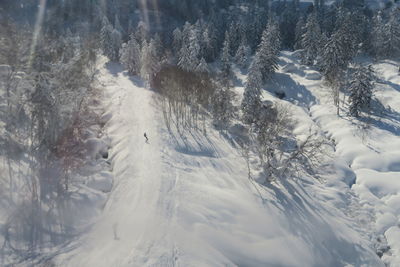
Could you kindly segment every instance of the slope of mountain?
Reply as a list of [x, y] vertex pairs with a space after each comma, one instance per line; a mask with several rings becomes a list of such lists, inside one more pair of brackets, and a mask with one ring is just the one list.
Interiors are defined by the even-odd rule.
[[[62, 266], [298, 266], [385, 266], [374, 250], [376, 229], [375, 217], [379, 219], [378, 210], [366, 207], [367, 192], [376, 187], [378, 183], [371, 182], [370, 169], [360, 160], [369, 148], [362, 143], [362, 139], [353, 134], [356, 129], [346, 117], [336, 117], [334, 108], [322, 108], [321, 102], [328, 102], [329, 92], [319, 80], [309, 80], [317, 72], [298, 65], [292, 53], [283, 53], [280, 61], [293, 64], [292, 73], [278, 72], [275, 78], [275, 86], [286, 92], [287, 98], [299, 123], [294, 131], [300, 137], [311, 127], [327, 138], [335, 139], [336, 146], [333, 158], [321, 167], [319, 181], [305, 174], [296, 179], [278, 181], [262, 187], [248, 177], [248, 170], [239, 148], [229, 134], [223, 134], [215, 130], [207, 123], [207, 134], [195, 130], [179, 133], [173, 130], [169, 132], [164, 124], [157, 95], [135, 78], [128, 76], [117, 64], [100, 65], [100, 79], [110, 100], [107, 115], [110, 119], [107, 123], [108, 133], [112, 141], [111, 157], [113, 164], [114, 186], [103, 212], [91, 229], [63, 250], [55, 260], [56, 264]], [[391, 257], [384, 255], [388, 261], [397, 259], [395, 240]], [[264, 98], [279, 101], [266, 90]], [[350, 131], [343, 131], [341, 124], [350, 124]], [[389, 223], [386, 228], [395, 233], [396, 227]], [[144, 131], [149, 137], [149, 143], [145, 142]], [[239, 85], [237, 92], [243, 91]], [[388, 234], [388, 243], [392, 242]], [[394, 133], [387, 132], [388, 137]]]

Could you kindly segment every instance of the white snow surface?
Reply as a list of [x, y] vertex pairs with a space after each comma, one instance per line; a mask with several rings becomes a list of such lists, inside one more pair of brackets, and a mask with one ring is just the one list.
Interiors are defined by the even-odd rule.
[[[292, 103], [302, 106], [306, 106], [309, 111], [309, 116], [324, 133], [335, 142], [336, 153], [335, 151], [336, 178], [340, 178], [342, 172], [344, 180], [352, 189], [359, 201], [359, 210], [373, 218], [366, 219], [359, 216], [355, 219], [360, 221], [360, 227], [366, 229], [372, 239], [383, 239], [387, 241], [388, 251], [382, 257], [383, 262], [389, 266], [400, 266], [400, 240], [399, 236], [400, 224], [400, 104], [400, 76], [398, 72], [399, 62], [387, 60], [372, 64], [378, 77], [374, 94], [381, 104], [373, 103], [374, 114], [365, 119], [369, 124], [366, 130], [360, 130], [366, 125], [347, 115], [347, 106], [341, 107], [340, 116], [335, 115], [335, 108], [332, 104], [332, 99], [330, 91], [321, 80], [311, 81], [307, 79], [309, 73], [316, 73], [311, 69], [306, 69], [298, 64], [299, 71], [292, 70], [290, 74], [278, 74], [277, 84], [281, 86], [280, 90], [285, 92]], [[299, 62], [291, 53], [283, 53], [281, 58], [282, 62]], [[284, 77], [278, 75], [285, 75], [286, 83], [282, 83]], [[305, 71], [305, 79], [301, 73], [300, 70]], [[357, 213], [353, 211], [352, 216]]]
[[[398, 260], [400, 231], [397, 226], [400, 210], [396, 204], [400, 203], [400, 185], [389, 186], [383, 185], [374, 177], [384, 171], [391, 171], [382, 175], [383, 180], [390, 182], [397, 177], [392, 154], [375, 158], [385, 162], [386, 169], [369, 169], [370, 156], [375, 154], [352, 132], [351, 121], [336, 117], [333, 107], [324, 108], [320, 99], [327, 99], [320, 80], [307, 80], [303, 74], [316, 72], [302, 68], [298, 73], [291, 67], [291, 74], [278, 73], [276, 79], [292, 104], [299, 123], [294, 132], [301, 136], [311, 127], [335, 138], [337, 145], [334, 160], [325, 166], [321, 182], [307, 176], [285, 180], [262, 187], [249, 180], [246, 164], [233, 140], [208, 126], [206, 135], [195, 130], [181, 134], [166, 129], [157, 100], [157, 94], [144, 86], [140, 80], [127, 75], [119, 65], [109, 63], [100, 65], [99, 77], [109, 101], [107, 112], [104, 116], [111, 144], [110, 155], [112, 162], [113, 187], [102, 214], [89, 230], [63, 250], [54, 260], [57, 266], [299, 266], [384, 266], [382, 260], [376, 255], [368, 226], [375, 227], [373, 219], [364, 223], [377, 213], [373, 206], [379, 202], [378, 210], [383, 212], [379, 225], [392, 249], [392, 255]], [[282, 60], [299, 66], [290, 53], [283, 53]], [[393, 138], [386, 142], [393, 148], [397, 139]], [[110, 185], [94, 181], [99, 188]], [[145, 143], [144, 132], [149, 136], [149, 142]], [[273, 98], [272, 94], [265, 93], [265, 98]], [[243, 91], [243, 87], [237, 86], [237, 92]], [[371, 209], [365, 209], [364, 205], [370, 205]], [[384, 151], [389, 152], [389, 146]]]

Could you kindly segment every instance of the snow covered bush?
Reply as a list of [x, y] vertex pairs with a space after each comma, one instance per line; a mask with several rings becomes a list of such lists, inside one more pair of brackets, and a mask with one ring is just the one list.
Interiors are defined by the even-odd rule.
[[259, 115], [251, 128], [250, 134], [252, 142], [249, 144], [250, 148], [256, 151], [263, 169], [263, 174], [266, 182], [289, 177], [295, 176], [297, 171], [301, 170], [313, 174], [321, 161], [326, 149], [329, 144], [316, 133], [310, 131], [304, 138], [300, 139], [296, 138], [293, 134], [293, 127], [297, 122], [293, 121], [291, 111], [288, 106], [267, 101], [264, 101], [260, 109]]

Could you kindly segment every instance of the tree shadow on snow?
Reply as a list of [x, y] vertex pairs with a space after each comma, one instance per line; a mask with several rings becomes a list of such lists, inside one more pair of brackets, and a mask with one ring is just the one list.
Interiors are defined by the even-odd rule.
[[389, 86], [393, 89], [399, 92], [400, 92], [400, 85], [392, 82], [390, 81], [382, 81], [379, 83], [385, 84]]
[[123, 66], [120, 64], [116, 62], [107, 62], [105, 66], [106, 66], [106, 68], [109, 72], [110, 73], [114, 76], [118, 76], [118, 74], [123, 72], [124, 70]]
[[357, 120], [350, 118], [343, 118], [349, 121], [353, 124], [359, 126], [357, 122], [365, 123], [366, 127], [371, 126], [383, 130], [387, 131], [397, 136], [400, 135], [400, 127], [398, 126], [400, 123], [400, 113], [390, 108], [391, 107], [387, 108], [380, 103], [377, 99], [372, 99], [371, 106], [371, 111], [365, 116], [361, 115]]
[[290, 232], [307, 245], [313, 247], [312, 252], [316, 265], [331, 266], [343, 266], [344, 263], [349, 263], [355, 266], [360, 266], [367, 263], [364, 255], [371, 252], [357, 243], [356, 239], [353, 243], [350, 236], [348, 240], [342, 238], [350, 233], [343, 233], [339, 230], [334, 231], [333, 229], [340, 229], [337, 224], [346, 224], [345, 216], [341, 217], [341, 211], [328, 206], [316, 205], [315, 197], [309, 194], [304, 187], [302, 180], [280, 180], [279, 185], [269, 184], [265, 184], [266, 189], [275, 196], [268, 197], [265, 205], [271, 205], [281, 211], [287, 227]]
[[282, 73], [276, 73], [273, 79], [269, 82], [265, 88], [266, 90], [275, 95], [282, 93], [285, 95], [283, 98], [284, 99], [295, 104], [298, 104], [302, 106], [307, 108], [313, 104], [316, 103], [316, 99], [314, 95], [304, 86], [298, 83], [292, 79], [290, 75]]
[[123, 75], [128, 77], [128, 78], [134, 85], [138, 87], [145, 88], [146, 86], [145, 81], [137, 76], [133, 76], [128, 74], [128, 73], [120, 63], [114, 62], [109, 62], [107, 63], [106, 64], [106, 68], [112, 75], [116, 77], [120, 74], [124, 74]]
[[173, 132], [174, 131], [169, 131], [169, 133], [172, 138], [173, 144], [176, 151], [185, 154], [193, 156], [198, 156], [205, 157], [216, 158], [220, 156], [218, 151], [215, 145], [211, 139], [206, 135], [202, 133], [199, 129], [187, 129], [183, 131], [185, 131], [185, 135], [178, 134]]
[[129, 78], [129, 79], [134, 85], [138, 87], [145, 88], [146, 86], [145, 81], [137, 76], [131, 76], [127, 74], [126, 74]]

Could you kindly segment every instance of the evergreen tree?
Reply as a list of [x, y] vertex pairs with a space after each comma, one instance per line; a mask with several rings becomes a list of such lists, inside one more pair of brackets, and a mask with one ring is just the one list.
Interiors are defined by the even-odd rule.
[[113, 29], [106, 16], [103, 17], [101, 32], [100, 35], [100, 40], [103, 53], [105, 56], [110, 57], [110, 56], [113, 52], [112, 53], [113, 49], [112, 36]]
[[172, 36], [173, 34], [173, 39], [172, 43], [173, 47], [172, 48], [176, 56], [178, 56], [180, 50], [182, 46], [182, 33], [180, 29], [178, 28], [177, 28], [173, 31]]
[[147, 54], [148, 66], [148, 71], [150, 79], [150, 80], [157, 74], [160, 69], [161, 65], [161, 56], [159, 53], [158, 49], [162, 50], [162, 47], [157, 47], [161, 44], [154, 38], [153, 37], [150, 41], [149, 46], [147, 51], [148, 55]]
[[232, 73], [231, 66], [231, 62], [230, 47], [230, 43], [229, 34], [227, 31], [225, 34], [225, 39], [222, 50], [221, 61], [221, 69], [222, 75], [224, 78], [225, 79], [229, 79], [231, 76], [231, 71]]
[[149, 34], [148, 26], [147, 26], [145, 22], [141, 21], [140, 21], [137, 26], [135, 34], [136, 39], [137, 37], [137, 41], [141, 46], [143, 42], [148, 40]]
[[355, 117], [358, 117], [361, 111], [366, 108], [369, 108], [373, 93], [373, 88], [374, 72], [371, 66], [365, 67], [361, 66], [357, 66], [355, 71], [352, 76], [349, 86], [349, 93], [350, 91], [349, 100], [350, 104], [349, 109], [350, 114]]
[[149, 80], [149, 59], [148, 55], [149, 55], [148, 49], [149, 51], [149, 46], [146, 40], [144, 40], [141, 46], [141, 50], [140, 59], [141, 64], [140, 75], [143, 79], [148, 80]]
[[267, 19], [266, 11], [264, 10], [260, 10], [259, 8], [255, 7], [251, 10], [251, 20], [249, 24], [248, 33], [248, 38], [249, 44], [251, 48], [253, 51], [256, 49], [260, 42], [260, 38], [267, 22], [266, 17]]
[[189, 71], [194, 71], [198, 65], [199, 61], [198, 56], [199, 56], [200, 48], [199, 41], [197, 37], [197, 32], [193, 30], [190, 24], [186, 23], [183, 30], [182, 39], [182, 46], [180, 50], [179, 55], [178, 66], [184, 70]]
[[161, 66], [160, 59], [157, 54], [154, 38], [153, 40], [152, 38], [148, 44], [146, 40], [143, 43], [141, 51], [141, 65], [140, 74], [142, 78], [146, 80], [151, 82], [153, 78], [158, 72]]
[[383, 30], [384, 34], [384, 38], [382, 44], [382, 54], [387, 57], [400, 55], [400, 9], [396, 8], [394, 8], [391, 13], [390, 16], [388, 23], [385, 26]]
[[305, 24], [304, 17], [300, 17], [298, 21], [297, 22], [295, 29], [295, 41], [294, 48], [295, 50], [302, 49], [302, 36], [304, 35], [305, 31]]
[[139, 74], [140, 72], [140, 47], [136, 40], [134, 34], [131, 34], [130, 40], [122, 46], [121, 53], [120, 62], [127, 68], [129, 73], [132, 75]]
[[229, 83], [227, 85], [223, 80], [218, 86], [213, 95], [211, 103], [211, 108], [213, 117], [213, 121], [216, 126], [220, 128], [227, 128], [234, 116], [235, 108], [233, 104], [234, 94], [231, 89]]
[[251, 51], [249, 46], [248, 46], [244, 40], [243, 39], [235, 55], [235, 61], [239, 67], [244, 68], [248, 67], [247, 66]]
[[344, 70], [346, 69], [349, 62], [344, 51], [345, 47], [343, 46], [342, 39], [339, 32], [333, 34], [321, 51], [321, 60], [320, 64], [321, 68], [326, 80], [330, 85], [333, 93], [333, 97], [334, 103], [337, 108], [337, 113], [339, 116], [339, 106], [340, 102], [339, 95], [340, 97], [339, 91], [342, 83]]
[[348, 64], [348, 60], [345, 56], [344, 48], [342, 44], [341, 39], [340, 33], [334, 33], [331, 37], [325, 46], [322, 52], [321, 59], [321, 64], [322, 70], [326, 79], [329, 83], [333, 84], [340, 78], [342, 71], [346, 68]]
[[152, 40], [154, 44], [155, 51], [157, 56], [157, 58], [158, 58], [162, 59], [161, 58], [163, 54], [164, 47], [162, 42], [161, 39], [160, 35], [157, 32], [154, 36], [154, 39]]
[[281, 36], [282, 42], [282, 46], [285, 48], [289, 49], [293, 49], [295, 43], [296, 31], [296, 27], [298, 20], [299, 13], [296, 9], [295, 4], [293, 1], [289, 3], [286, 3], [284, 11], [282, 13], [279, 18], [279, 28]]
[[217, 55], [217, 46], [218, 42], [215, 29], [209, 23], [208, 25], [203, 33], [204, 52], [204, 56], [207, 61], [209, 62], [214, 61]]
[[[184, 42], [182, 42], [182, 46], [180, 49], [179, 53], [178, 64], [177, 64], [181, 69], [189, 71], [193, 70], [194, 67], [192, 63], [193, 63], [191, 56], [190, 50], [190, 46], [188, 43]], [[196, 66], [197, 68], [197, 65]]]
[[110, 52], [109, 57], [111, 61], [118, 61], [120, 57], [120, 53], [119, 52], [121, 47], [122, 41], [122, 36], [120, 32], [118, 30], [114, 29], [111, 34], [111, 44], [112, 48]]
[[183, 27], [181, 35], [181, 41], [183, 46], [183, 43], [189, 43], [189, 41], [191, 33], [192, 27], [190, 23], [189, 22], [185, 22], [184, 26]]
[[209, 73], [209, 71], [210, 71], [207, 63], [204, 58], [205, 57], [202, 57], [197, 67], [196, 68], [196, 72], [205, 73]]
[[338, 28], [337, 33], [343, 48], [343, 56], [347, 61], [351, 61], [356, 54], [358, 49], [358, 46], [361, 42], [361, 33], [362, 29], [360, 26], [363, 22], [361, 19], [357, 20], [358, 15], [347, 10], [342, 7], [339, 11], [337, 27]]
[[260, 65], [257, 58], [254, 58], [249, 71], [241, 105], [241, 108], [243, 112], [243, 122], [250, 124], [257, 120], [261, 105], [262, 101], [261, 99], [262, 79], [262, 75], [260, 69]]
[[337, 15], [337, 6], [335, 5], [330, 5], [326, 7], [325, 8], [324, 14], [321, 20], [321, 27], [325, 33], [329, 36], [333, 33], [336, 27]]
[[382, 45], [385, 41], [385, 24], [383, 20], [381, 12], [379, 12], [374, 16], [373, 20], [372, 37], [372, 45], [375, 56], [379, 57], [383, 57], [385, 54], [384, 46]]
[[193, 37], [196, 41], [196, 43], [198, 47], [198, 51], [197, 58], [199, 59], [205, 56], [205, 46], [203, 38], [203, 34], [204, 30], [203, 31], [204, 26], [201, 20], [197, 20], [195, 24], [192, 25], [192, 33]]
[[279, 31], [277, 25], [270, 22], [267, 26], [262, 35], [261, 42], [259, 45], [255, 56], [259, 65], [259, 68], [261, 72], [264, 82], [268, 80], [278, 67], [277, 63], [278, 61], [278, 57], [280, 46], [280, 38]]
[[303, 52], [302, 59], [303, 63], [309, 65], [314, 65], [314, 61], [316, 60], [320, 46], [319, 40], [321, 39], [321, 30], [319, 25], [318, 22], [316, 13], [315, 12], [311, 14], [308, 17], [306, 25], [306, 30], [302, 37], [302, 46], [304, 50]]
[[[225, 34], [225, 38], [229, 38], [228, 42], [229, 46], [229, 51], [231, 56], [234, 56], [235, 50], [236, 52], [240, 43], [240, 36], [238, 24], [234, 22], [233, 21], [230, 25], [228, 32], [228, 34]], [[226, 39], [225, 40], [226, 42]]]

